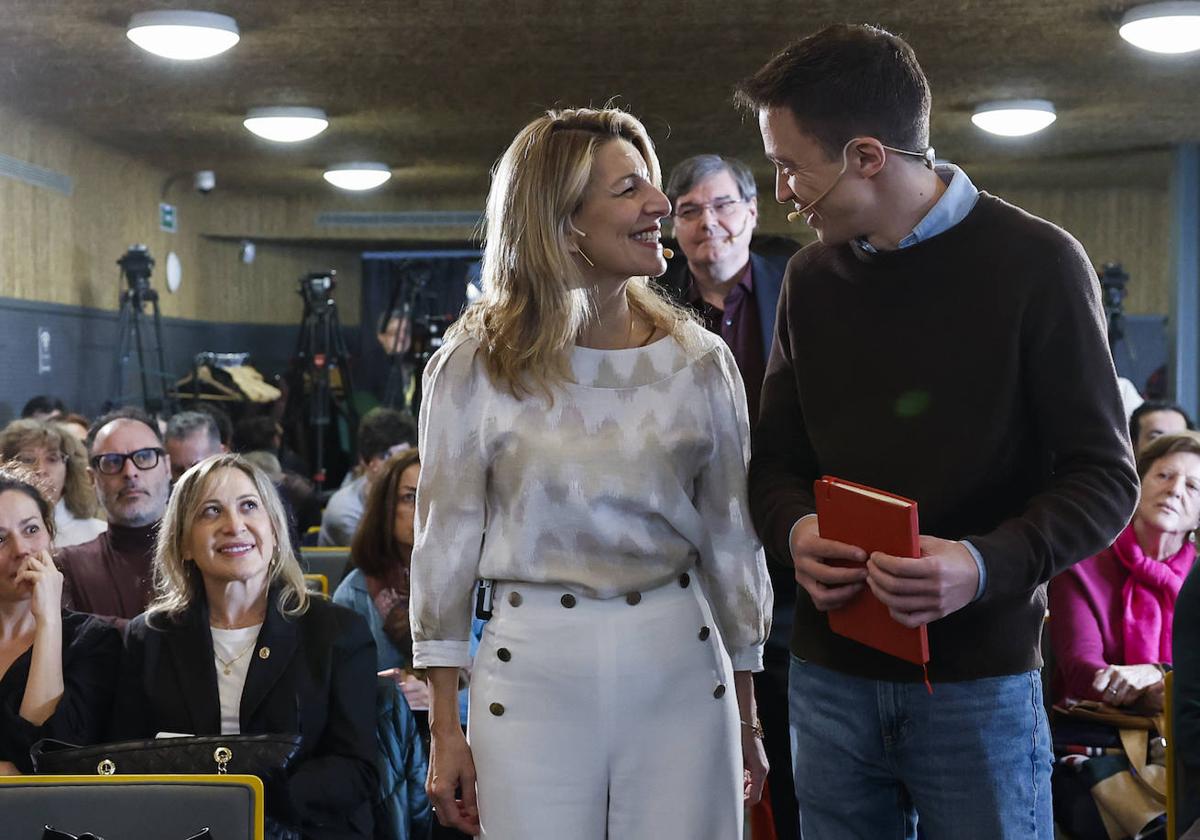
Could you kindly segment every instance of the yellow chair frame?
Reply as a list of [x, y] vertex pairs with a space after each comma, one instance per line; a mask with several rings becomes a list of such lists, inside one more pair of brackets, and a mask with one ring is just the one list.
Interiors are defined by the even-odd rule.
[[159, 785], [181, 784], [232, 785], [251, 788], [253, 801], [253, 840], [264, 840], [264, 791], [262, 782], [257, 776], [236, 774], [172, 774], [168, 775], [128, 774], [107, 776], [97, 775], [32, 775], [0, 776], [0, 785], [27, 786], [32, 785], [106, 785], [154, 784]]

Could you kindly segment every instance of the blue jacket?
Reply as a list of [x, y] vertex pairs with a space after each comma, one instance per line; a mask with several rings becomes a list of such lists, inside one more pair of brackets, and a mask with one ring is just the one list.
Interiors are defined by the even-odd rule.
[[383, 618], [375, 607], [370, 595], [365, 577], [360, 569], [353, 569], [342, 581], [334, 592], [333, 602], [356, 612], [366, 620], [372, 636], [375, 642], [378, 662], [377, 670], [411, 667], [410, 657], [402, 653], [391, 641], [384, 631]]
[[431, 809], [425, 790], [425, 782], [428, 768], [425, 750], [416, 722], [402, 693], [391, 679], [379, 678], [377, 682], [377, 735], [378, 749], [377, 766], [380, 785], [378, 799], [374, 802], [375, 840], [428, 840], [432, 828]]

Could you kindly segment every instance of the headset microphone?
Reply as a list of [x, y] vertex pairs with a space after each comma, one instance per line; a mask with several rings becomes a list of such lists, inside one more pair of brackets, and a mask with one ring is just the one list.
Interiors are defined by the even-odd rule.
[[727, 231], [725, 239], [727, 243], [732, 243], [742, 235], [746, 230], [748, 226], [750, 216], [747, 212], [743, 220], [743, 223], [740, 230], [735, 233]]
[[793, 211], [788, 213], [786, 218], [789, 223], [793, 223], [802, 219], [802, 214], [798, 211]]

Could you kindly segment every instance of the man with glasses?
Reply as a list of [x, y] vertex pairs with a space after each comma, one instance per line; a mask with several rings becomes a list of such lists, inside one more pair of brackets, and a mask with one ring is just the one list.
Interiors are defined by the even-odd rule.
[[56, 558], [64, 577], [64, 605], [75, 610], [97, 614], [114, 621], [120, 626], [147, 608], [152, 590], [152, 561], [158, 524], [164, 513], [170, 490], [170, 459], [163, 447], [156, 422], [138, 409], [126, 408], [105, 415], [94, 422], [87, 438], [91, 476], [110, 525], [106, 532], [89, 542], [63, 549]]
[[750, 244], [757, 222], [757, 188], [749, 168], [741, 161], [712, 154], [690, 157], [672, 169], [665, 191], [672, 204], [674, 235], [687, 261], [686, 271], [670, 273], [660, 281], [677, 302], [694, 309], [711, 331], [722, 336], [731, 349], [745, 384], [751, 426], [757, 418], [760, 391], [774, 327], [776, 306], [786, 260], [776, 262], [750, 252]]
[[[751, 171], [741, 160], [703, 153], [680, 162], [670, 173], [665, 191], [672, 204], [674, 235], [687, 261], [685, 270], [670, 273], [660, 281], [677, 302], [694, 310], [710, 331], [722, 336], [732, 352], [744, 382], [751, 424], [756, 423], [762, 382], [774, 330], [776, 310], [786, 259], [773, 259], [751, 252], [750, 243], [757, 224], [757, 188]], [[776, 595], [772, 629], [764, 650], [764, 670], [754, 675], [757, 708], [765, 735], [763, 740], [771, 770], [768, 776], [769, 800], [779, 838], [795, 838], [798, 833], [795, 800], [790, 777], [790, 753], [787, 730], [787, 685], [795, 580], [784, 566], [772, 564], [769, 570]]]

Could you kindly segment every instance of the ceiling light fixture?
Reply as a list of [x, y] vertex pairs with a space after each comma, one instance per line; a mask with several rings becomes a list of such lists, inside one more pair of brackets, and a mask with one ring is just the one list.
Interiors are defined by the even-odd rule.
[[381, 185], [391, 178], [391, 169], [386, 164], [378, 162], [350, 162], [330, 167], [324, 174], [324, 179], [335, 186], [345, 190], [358, 191], [370, 190]]
[[312, 138], [325, 130], [329, 123], [326, 113], [322, 109], [307, 107], [258, 107], [249, 110], [242, 124], [252, 133], [267, 140], [284, 143], [300, 142]]
[[240, 37], [236, 21], [231, 17], [217, 13], [179, 10], [140, 12], [132, 16], [127, 31], [127, 37], [140, 47], [156, 55], [177, 60], [197, 60], [211, 57], [224, 52], [236, 44]]
[[976, 126], [992, 134], [1011, 137], [1030, 135], [1046, 128], [1056, 120], [1055, 107], [1048, 100], [1032, 99], [988, 102], [977, 107], [971, 119]]
[[1200, 2], [1186, 0], [1179, 2], [1158, 2], [1135, 7], [1126, 12], [1122, 18], [1119, 33], [1122, 38], [1135, 46], [1148, 51], [1165, 54], [1180, 54], [1200, 50]]

